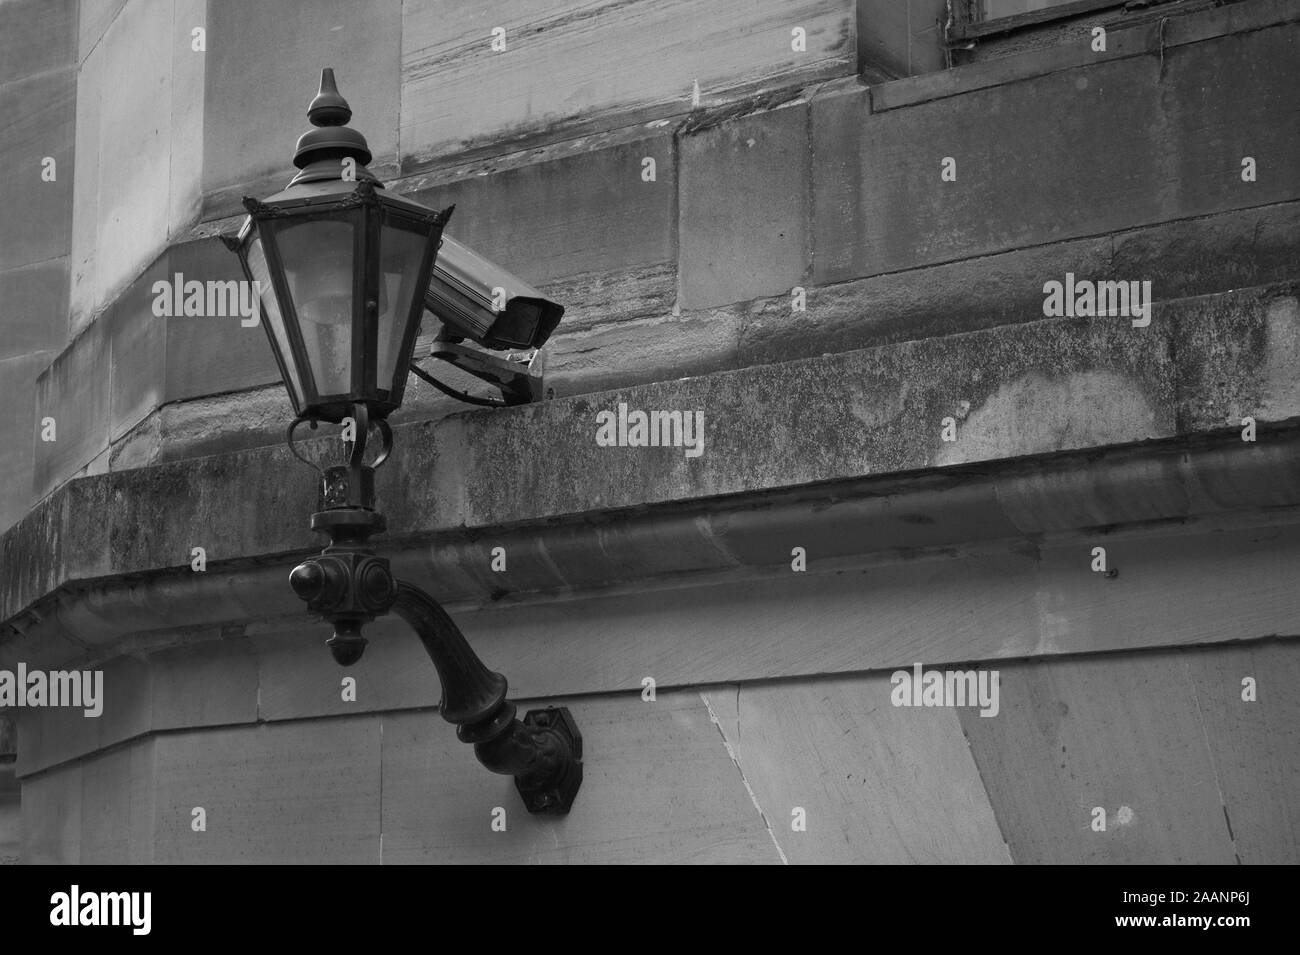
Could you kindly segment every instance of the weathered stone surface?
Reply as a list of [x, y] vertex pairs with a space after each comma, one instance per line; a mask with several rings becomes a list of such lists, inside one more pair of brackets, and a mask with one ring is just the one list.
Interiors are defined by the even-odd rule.
[[[1253, 639], [1292, 628], [1300, 596], [1269, 568], [1294, 560], [1300, 481], [1295, 432], [1264, 431], [1256, 445], [1242, 445], [1234, 431], [1212, 444], [1192, 442], [1025, 459], [1016, 466], [978, 466], [677, 504], [507, 528], [428, 530], [386, 498], [379, 501], [395, 527], [379, 543], [399, 577], [424, 583], [494, 655], [514, 661], [511, 683], [529, 696], [633, 688], [647, 671], [679, 683], [752, 679], [899, 664], [898, 647], [929, 660], [1078, 652], [1155, 645]], [[244, 543], [225, 527], [203, 537], [211, 562], [205, 574], [183, 567], [135, 578], [102, 554], [99, 584], [79, 584], [9, 620], [0, 661], [58, 666], [74, 659], [172, 649], [177, 631], [229, 644], [241, 633], [256, 641], [262, 718], [354, 711], [329, 692], [334, 663], [320, 648], [327, 629], [309, 620], [285, 583], [284, 572], [309, 545], [277, 555], [242, 556]], [[375, 623], [372, 648], [357, 669], [384, 687], [368, 694], [360, 709], [430, 707], [427, 661], [399, 621]], [[1108, 530], [1106, 544], [1134, 586], [1077, 589], [1100, 527], [1199, 527], [1200, 538], [1172, 541], [1156, 531], [1143, 540]], [[932, 580], [924, 566], [960, 579], [923, 638], [908, 627]], [[833, 618], [793, 645], [785, 640], [808, 599]], [[1228, 622], [1215, 617], [1221, 591], [1250, 592], [1253, 612]], [[172, 559], [188, 560], [195, 539], [189, 527], [171, 529]], [[869, 650], [857, 646], [854, 634], [865, 614], [883, 628]], [[28, 587], [52, 569], [45, 561], [10, 566]], [[792, 547], [805, 547], [813, 578], [790, 572]], [[615, 672], [588, 657], [593, 640], [621, 663]], [[489, 548], [500, 545], [509, 557], [506, 571], [490, 571]], [[1179, 589], [1204, 574], [1217, 584], [1188, 596]], [[708, 659], [692, 658], [691, 640], [710, 634]], [[1033, 591], [1073, 595], [1038, 603]], [[580, 625], [572, 619], [574, 599], [584, 601]], [[1163, 602], [1178, 602], [1177, 626]], [[986, 626], [974, 606], [996, 614]], [[275, 618], [266, 628], [245, 621]], [[1262, 537], [1254, 524], [1276, 528]]]
[[213, 128], [205, 110], [198, 106], [204, 102], [209, 53], [193, 50], [194, 30], [207, 28], [208, 0], [174, 0], [172, 14], [170, 145], [170, 160], [168, 186], [167, 233], [172, 242], [185, 235], [200, 214], [204, 190], [205, 148], [210, 139], [221, 139], [208, 135]]
[[811, 216], [812, 209], [808, 105], [796, 100], [772, 111], [685, 133], [680, 137], [679, 262], [682, 309], [695, 309], [770, 296], [802, 283], [811, 263]]
[[[949, 454], [939, 435], [942, 419], [979, 408], [1006, 384], [1022, 380], [1046, 383], [1088, 370], [1111, 371], [1132, 380], [1156, 412], [1142, 420], [1129, 419], [1121, 408], [1096, 407], [1082, 395], [1072, 396], [1059, 413], [1081, 420], [1100, 420], [1109, 444], [1174, 434], [1174, 383], [1161, 325], [1152, 325], [1156, 334], [1140, 335], [1126, 323], [1040, 323], [667, 383], [479, 416], [467, 415], [446, 422], [450, 443], [464, 445], [463, 474], [439, 473], [438, 486], [470, 525], [490, 512], [507, 521], [503, 500], [526, 501], [543, 514], [621, 506], [628, 488], [639, 486], [659, 499], [726, 493], [858, 474], [883, 473], [933, 466]], [[596, 413], [616, 409], [621, 401], [633, 409], [702, 410], [709, 444], [701, 458], [689, 459], [678, 449], [599, 448], [595, 445]], [[1082, 435], [1051, 435], [1036, 440], [1009, 437], [993, 456], [1058, 451], [1086, 445]], [[548, 471], [519, 471], [518, 460], [550, 460]], [[610, 483], [594, 488], [586, 478], [595, 467]], [[1015, 421], [1028, 426], [1032, 408], [1017, 407]], [[545, 451], [558, 445], [572, 450], [560, 460]], [[586, 488], [572, 498], [565, 488]]]
[[[1152, 281], [1152, 299], [1163, 301], [1291, 280], [1300, 246], [1300, 203], [1291, 202], [1123, 231], [1100, 237], [1065, 241], [866, 278], [838, 281], [843, 274], [819, 255], [818, 268], [826, 267], [833, 284], [808, 287], [806, 312], [792, 312], [788, 294], [735, 307], [743, 324], [738, 367], [898, 341], [921, 339], [1042, 318], [1045, 281], [1062, 281], [1067, 271], [1079, 276], [1141, 276]], [[841, 214], [828, 206], [823, 214]]]
[[[806, 312], [791, 313], [788, 295], [672, 317], [677, 282], [671, 265], [550, 282], [542, 291], [571, 306], [551, 345], [548, 384], [556, 396], [582, 394], [618, 386], [667, 379], [1040, 319], [1044, 278], [1074, 274], [1151, 274], [1155, 299], [1163, 300], [1289, 279], [1300, 225], [1300, 203], [1283, 204], [1127, 231], [1106, 238], [1078, 240], [809, 289]], [[272, 387], [166, 406], [113, 448], [113, 468], [276, 444], [289, 409], [282, 387]], [[189, 369], [195, 395], [275, 379], [276, 373], [261, 330], [228, 329], [220, 322], [176, 320], [169, 363], [174, 387], [181, 388]], [[394, 422], [439, 418], [464, 408], [412, 377], [406, 402]], [[173, 251], [197, 262], [197, 275], [224, 275], [234, 257], [210, 240], [200, 240]], [[119, 375], [114, 381], [116, 409], [119, 389], [157, 391], [157, 381]], [[469, 378], [460, 387], [481, 388]], [[115, 416], [115, 440], [123, 423]]]
[[[171, 162], [172, 61], [175, 42], [171, 4], [162, 0], [133, 0], [124, 7], [104, 35], [102, 75], [83, 78], [101, 84], [98, 137], [98, 185], [97, 244], [93, 299], [98, 307], [105, 304], [163, 249], [168, 237], [169, 193]], [[95, 103], [84, 103], [78, 109], [95, 109]]]
[[[1179, 405], [1180, 418], [1188, 428], [1241, 427], [1243, 416], [1294, 415], [1300, 392], [1297, 376], [1300, 366], [1300, 315], [1295, 286], [1282, 286], [1286, 293], [1252, 301], [1250, 297], [1209, 296], [1190, 301], [1179, 316], [1178, 377], [1187, 383]], [[1241, 390], [1229, 384], [1246, 367], [1251, 367], [1251, 385]]]
[[80, 763], [24, 781], [21, 805], [22, 861], [27, 864], [75, 864], [80, 862], [82, 817], [83, 768]]
[[[69, 252], [73, 187], [73, 138], [75, 113], [76, 73], [71, 68], [51, 70], [0, 84], [0, 115], [5, 117], [5, 134], [0, 143], [0, 167], [8, 171], [0, 181], [0, 208], [4, 209], [6, 227], [0, 237], [0, 272], [65, 256]], [[53, 158], [57, 178], [50, 183], [42, 179], [45, 158]]]
[[96, 322], [104, 325], [109, 344], [113, 370], [110, 383], [110, 441], [117, 441], [162, 402], [166, 340], [166, 320], [153, 317], [151, 309], [152, 296], [149, 291], [153, 283], [166, 275], [165, 256], [142, 274]]
[[[1028, 862], [1295, 861], [1296, 831], [1287, 814], [1297, 794], [1291, 685], [1300, 644], [1286, 638], [1238, 645], [981, 664], [999, 673], [998, 714], [984, 719], [975, 708], [908, 709], [891, 706], [888, 671], [823, 679], [660, 690], [652, 707], [636, 692], [545, 701], [568, 704], [585, 736], [584, 784], [570, 816], [562, 819], [534, 819], [521, 810], [510, 779], [486, 773], [433, 710], [226, 727], [164, 734], [23, 778], [24, 861], [449, 861], [558, 862], [636, 858], [662, 861], [830, 862], [971, 860]], [[1240, 703], [1241, 674], [1259, 675], [1259, 703]], [[198, 805], [205, 810], [208, 832], [196, 835], [189, 824]], [[807, 812], [807, 832], [790, 830], [791, 809]], [[506, 809], [506, 831], [491, 830], [493, 808]], [[1106, 810], [1106, 830], [1091, 829], [1095, 807]], [[359, 693], [387, 684], [361, 675]]]
[[539, 289], [545, 296], [565, 305], [565, 314], [552, 342], [575, 331], [605, 324], [671, 315], [677, 298], [677, 275], [675, 261], [656, 265], [588, 274], [539, 284]]
[[0, 361], [37, 352], [61, 349], [67, 340], [68, 258], [63, 256], [43, 262], [0, 272], [0, 326], [4, 331], [0, 344]]
[[77, 335], [101, 308], [101, 300], [96, 283], [99, 258], [100, 164], [100, 135], [105, 53], [104, 43], [96, 41], [84, 57], [76, 77], [75, 139], [75, 167], [73, 187], [72, 232], [70, 246], [69, 337]]
[[[251, 863], [258, 862], [375, 863], [379, 862], [381, 745], [379, 718], [370, 718], [264, 725], [168, 734], [154, 740], [156, 781], [153, 822], [154, 861], [162, 863]], [[194, 806], [206, 809], [207, 832], [197, 833], [191, 829]]]
[[[964, 729], [1014, 860], [1019, 863], [1083, 862], [1100, 863], [1231, 864], [1237, 861], [1218, 778], [1220, 773], [1202, 725], [1198, 687], [1188, 673], [1178, 650], [1152, 654], [1082, 657], [1000, 667], [1001, 712], [997, 718], [982, 718], [972, 710], [959, 710]], [[1105, 831], [1093, 831], [1094, 808], [1105, 810]]]
[[[41, 373], [36, 383], [35, 417], [32, 426], [36, 435], [33, 490], [38, 499], [75, 473], [109, 445], [111, 349], [106, 325], [92, 324]], [[39, 441], [41, 423], [48, 416], [55, 421], [55, 441]]]
[[[1150, 327], [1136, 330], [1126, 320], [1047, 320], [734, 372], [397, 426], [393, 460], [380, 471], [378, 493], [392, 526], [414, 536], [464, 528], [497, 527], [617, 509], [876, 475], [1200, 434], [1233, 435], [1240, 424], [1199, 411], [1207, 376], [1220, 375], [1213, 401], [1269, 424], [1300, 417], [1300, 398], [1288, 384], [1300, 356], [1284, 348], [1294, 291], [1267, 288], [1157, 306]], [[10, 613], [64, 581], [185, 564], [189, 545], [179, 546], [177, 530], [214, 536], [243, 558], [311, 546], [302, 518], [315, 503], [312, 476], [278, 443], [268, 447], [74, 481], [3, 539]], [[616, 409], [621, 401], [634, 410], [704, 411], [705, 453], [688, 459], [683, 448], [600, 447], [595, 444], [596, 412]], [[957, 441], [940, 439], [945, 416], [957, 421]], [[315, 438], [316, 453], [337, 450], [337, 437]], [[107, 515], [92, 525], [73, 517], [88, 508]], [[46, 553], [36, 564], [21, 555]]]
[[[643, 120], [686, 112], [692, 105], [693, 86], [698, 82], [701, 105], [709, 106], [758, 89], [791, 86], [853, 72], [856, 66], [854, 6], [844, 0], [803, 0], [796, 4], [775, 0], [727, 0], [700, 7], [685, 0], [626, 0], [593, 8], [576, 2], [497, 0], [471, 8], [441, 0], [417, 0], [403, 4], [401, 149], [403, 168], [410, 169], [467, 148], [494, 148], [543, 133], [547, 139], [571, 138], [625, 123], [629, 114]], [[492, 29], [505, 29], [506, 51], [492, 52]], [[806, 51], [793, 50], [792, 29], [806, 30]]]
[[78, 8], [78, 0], [8, 0], [0, 5], [0, 63], [4, 72], [0, 76], [1, 83], [71, 65], [76, 55]]
[[857, 30], [859, 63], [864, 67], [876, 67], [900, 76], [908, 76], [942, 70], [946, 67], [941, 23], [946, 17], [946, 1], [941, 0], [857, 0]]
[[35, 418], [36, 398], [36, 380], [54, 358], [53, 352], [36, 352], [11, 359], [0, 360], [0, 394], [6, 397], [0, 404], [0, 528], [7, 529], [26, 513], [32, 502], [31, 477], [35, 459], [35, 444], [39, 439], [39, 418]]
[[[1300, 169], [1287, 159], [1300, 149], [1300, 137], [1289, 106], [1295, 81], [1297, 32], [1288, 27], [1275, 27], [1217, 42], [1168, 51], [1164, 65], [1152, 57], [1130, 57], [868, 115], [865, 93], [835, 96], [813, 103], [817, 281], [868, 275], [1176, 219], [1294, 199], [1300, 195]], [[1241, 181], [1241, 159], [1248, 154], [1277, 175], [1250, 183]], [[940, 181], [943, 157], [956, 159], [957, 181]], [[1040, 109], [1046, 101], [1071, 103], [1064, 114]]]
[[[891, 679], [883, 673], [819, 681], [734, 686], [701, 691], [771, 827], [773, 837], [791, 864], [1008, 864], [1011, 860], [954, 709], [946, 708], [923, 710], [891, 706]], [[794, 830], [795, 810], [802, 810], [804, 827]]]
[[126, 4], [128, 0], [94, 0], [94, 2], [83, 2], [78, 4], [78, 46], [77, 61], [82, 64], [95, 47], [99, 44], [108, 28]]
[[[102, 713], [95, 717], [87, 717], [83, 707], [52, 707], [36, 710], [20, 709], [17, 773], [25, 775], [73, 760], [85, 755], [143, 735], [151, 729], [151, 697], [152, 671], [144, 660], [125, 654], [105, 661], [97, 661], [95, 668], [103, 671]], [[75, 668], [83, 669], [78, 660]]]
[[[581, 274], [660, 266], [674, 261], [676, 174], [672, 131], [665, 128], [633, 128], [515, 157], [504, 162], [488, 161], [459, 169], [454, 177], [430, 181], [417, 179], [401, 185], [410, 198], [436, 208], [457, 205], [447, 233], [533, 285]], [[655, 160], [655, 182], [642, 180], [645, 159]]]
[[551, 343], [546, 385], [558, 397], [585, 394], [656, 381], [670, 381], [736, 367], [741, 318], [722, 310], [707, 310], [675, 316], [665, 315], [626, 321], [557, 336]]
[[[265, 330], [261, 325], [245, 326], [239, 316], [174, 316], [157, 320], [150, 311], [147, 319], [166, 325], [166, 374], [162, 400], [168, 402], [247, 389], [280, 382], [281, 378]], [[165, 258], [167, 279], [172, 282], [176, 274], [182, 274], [186, 281], [244, 281], [244, 276], [237, 257], [216, 240], [206, 240], [173, 247]]]
[[[816, 147], [821, 170], [811, 209], [819, 235], [814, 260], [817, 283], [809, 288], [809, 311], [791, 314], [786, 294], [756, 299], [763, 281], [786, 287], [793, 280], [774, 271], [792, 234], [776, 227], [772, 245], [734, 244], [724, 265], [710, 269], [708, 254], [721, 240], [694, 226], [682, 231], [682, 302], [676, 302], [676, 165], [672, 135], [665, 124], [631, 127], [466, 165], [440, 175], [411, 177], [394, 187], [436, 205], [456, 200], [466, 240], [564, 301], [571, 309], [552, 345], [549, 376], [554, 395], [561, 396], [1035, 319], [1041, 311], [1042, 281], [1065, 274], [1149, 276], [1158, 301], [1288, 278], [1295, 249], [1296, 202], [1284, 202], [1132, 228], [1104, 236], [1034, 244], [998, 253], [913, 268], [862, 278], [865, 233], [850, 236], [839, 227], [860, 215], [863, 184], [856, 142], [845, 131], [881, 117], [971, 103], [964, 95], [871, 115], [863, 87], [855, 80], [833, 82], [814, 98], [812, 123], [827, 142]], [[114, 381], [112, 438], [119, 441], [161, 401], [172, 401], [260, 387], [277, 375], [260, 332], [183, 319], [169, 323], [165, 384], [139, 376], [133, 363], [154, 353], [115, 351], [127, 367]], [[244, 410], [225, 420], [205, 413], [206, 405], [171, 413], [179, 428], [170, 434], [160, 416], [111, 452], [118, 463], [265, 444], [275, 427], [246, 432], [235, 426], [251, 415], [270, 421], [262, 411]], [[703, 113], [691, 125], [685, 148], [751, 128], [756, 144], [767, 135], [799, 148], [797, 105], [721, 121]], [[80, 328], [103, 302], [84, 292], [96, 263], [83, 259], [97, 237], [96, 217], [83, 229], [83, 208], [96, 208], [97, 194], [80, 195], [100, 169], [96, 163], [79, 177], [72, 304], [74, 328]], [[100, 157], [95, 99], [104, 83], [94, 64], [109, 46], [100, 42], [86, 60], [78, 120], [89, 157]], [[170, 257], [197, 256], [196, 271], [234, 276], [234, 257], [208, 239], [173, 247]], [[982, 89], [978, 95], [1012, 103], [1035, 78]], [[657, 157], [659, 181], [640, 180], [642, 151]], [[751, 295], [725, 308], [690, 310], [693, 303]], [[683, 199], [708, 201], [704, 191], [683, 180]], [[1142, 58], [1129, 56], [1097, 67], [1133, 69]], [[186, 202], [174, 189], [167, 202], [171, 219]], [[451, 405], [434, 398], [419, 408], [438, 415]], [[172, 160], [187, 153], [179, 132], [173, 136]], [[771, 203], [736, 204], [727, 207], [770, 212]], [[203, 434], [180, 423], [189, 416], [209, 431]], [[745, 263], [753, 259], [768, 265], [749, 276]], [[687, 157], [684, 169], [704, 168]], [[731, 182], [716, 194], [732, 195]]]
[[101, 9], [93, 20], [83, 21], [83, 60], [77, 80], [76, 134], [78, 150], [72, 254], [73, 279], [70, 304], [73, 333], [79, 331], [118, 297], [166, 249], [168, 242], [185, 234], [200, 211], [204, 132], [210, 122], [202, 108], [206, 58], [217, 54], [192, 50], [192, 30], [204, 26], [206, 1], [131, 0], [117, 9]]
[[[735, 863], [780, 864], [780, 858], [698, 692], [663, 692], [649, 705], [636, 694], [546, 702], [568, 706], [584, 735], [583, 785], [569, 814], [561, 818], [532, 817], [523, 809], [510, 778], [486, 773], [449, 727], [432, 712], [384, 715], [383, 743], [383, 856], [386, 863], [438, 863], [493, 862], [523, 864], [606, 863], [634, 858], [647, 863]], [[506, 810], [505, 832], [492, 831], [492, 809], [498, 805]]]
[[147, 864], [153, 861], [155, 788], [157, 784], [155, 768], [155, 741], [146, 739], [97, 756], [84, 762], [81, 777], [84, 794], [81, 816], [80, 861], [84, 864]]
[[[807, 312], [791, 314], [789, 296], [672, 317], [673, 275], [671, 267], [554, 282], [544, 290], [561, 301], [586, 303], [568, 313], [551, 345], [547, 382], [556, 396], [582, 394], [617, 386], [678, 377], [1037, 319], [1041, 317], [1043, 279], [1066, 274], [1151, 274], [1157, 301], [1289, 278], [1300, 204], [1287, 203], [1118, 233], [1114, 238], [1077, 240], [807, 290]], [[276, 444], [289, 409], [282, 387], [170, 405], [113, 449], [114, 468]], [[245, 388], [278, 377], [263, 333], [223, 319], [149, 319], [169, 328], [170, 400]], [[171, 276], [177, 268], [197, 277], [235, 278], [234, 257], [213, 240], [202, 240], [174, 248], [124, 293], [135, 311], [148, 312], [150, 281]], [[156, 396], [137, 405], [122, 401], [122, 390], [155, 396], [158, 376], [122, 372], [114, 377], [114, 441], [158, 403]], [[407, 402], [394, 422], [443, 417], [463, 409], [412, 377]], [[136, 351], [115, 333], [114, 355], [131, 367], [154, 353]], [[139, 334], [117, 319], [127, 340]], [[133, 409], [129, 421], [118, 414], [121, 407]], [[637, 298], [627, 306], [621, 293]]]
[[[1300, 803], [1300, 734], [1296, 733], [1300, 703], [1290, 690], [1300, 678], [1300, 640], [1286, 639], [1206, 651], [1191, 648], [1181, 654], [1189, 685], [1195, 688], [1198, 720], [1209, 746], [1237, 861], [1246, 864], [1296, 864], [1300, 859], [1300, 825], [1293, 808]], [[1246, 677], [1254, 679], [1257, 703], [1246, 703], [1242, 698]]]

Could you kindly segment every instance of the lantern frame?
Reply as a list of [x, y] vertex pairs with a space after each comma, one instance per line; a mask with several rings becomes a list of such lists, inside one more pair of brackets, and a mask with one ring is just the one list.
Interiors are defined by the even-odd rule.
[[[281, 193], [264, 201], [248, 198], [243, 201], [249, 215], [237, 237], [235, 246], [248, 281], [259, 282], [248, 259], [257, 240], [278, 312], [278, 328], [263, 314], [266, 332], [297, 417], [337, 423], [350, 415], [355, 404], [364, 404], [373, 420], [381, 420], [400, 406], [425, 305], [424, 296], [441, 241], [442, 230], [453, 208], [435, 211], [417, 203], [381, 192], [382, 187], [367, 178], [354, 181], [339, 179], [295, 183]], [[315, 367], [305, 341], [300, 312], [284, 263], [279, 235], [294, 219], [304, 223], [329, 220], [353, 223], [352, 285], [348, 351], [348, 391], [322, 390], [323, 369]], [[399, 336], [394, 365], [385, 370], [385, 380], [379, 380], [379, 334], [382, 242], [397, 230], [421, 236], [426, 245], [417, 270], [401, 280], [410, 298], [401, 314], [392, 314], [390, 336]], [[261, 297], [269, 291], [259, 287]]]

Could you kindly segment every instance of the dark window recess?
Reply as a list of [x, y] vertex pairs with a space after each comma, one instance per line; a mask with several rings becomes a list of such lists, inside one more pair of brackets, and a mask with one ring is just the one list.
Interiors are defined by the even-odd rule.
[[949, 0], [950, 15], [945, 31], [949, 49], [982, 38], [991, 38], [1019, 30], [1031, 30], [1038, 26], [1047, 27], [1074, 17], [1085, 17], [1112, 12], [1116, 15], [1105, 24], [1130, 26], [1148, 19], [1220, 5], [1240, 2], [1240, 0]]
[[1164, 5], [1173, 2], [1177, 5], [1176, 0], [952, 0], [953, 17], [948, 32], [950, 42], [968, 41], [1049, 23], [1055, 21], [1110, 10], [1140, 11], [1146, 8]]

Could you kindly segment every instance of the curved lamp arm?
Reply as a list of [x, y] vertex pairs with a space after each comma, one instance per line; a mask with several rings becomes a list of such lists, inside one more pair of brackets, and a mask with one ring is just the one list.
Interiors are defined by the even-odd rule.
[[442, 684], [441, 716], [458, 727], [457, 736], [463, 742], [473, 744], [478, 760], [492, 772], [515, 776], [516, 787], [530, 813], [567, 814], [582, 780], [581, 737], [567, 708], [557, 707], [529, 711], [520, 722], [514, 704], [507, 700], [507, 679], [488, 668], [475, 653], [453, 620], [431, 596], [408, 582], [398, 581], [393, 610], [413, 627], [434, 664]]
[[473, 745], [478, 760], [492, 772], [514, 776], [517, 790], [530, 813], [567, 814], [582, 782], [582, 738], [567, 707], [551, 707], [527, 712], [521, 721], [507, 695], [507, 680], [481, 662], [456, 624], [434, 598], [415, 585], [394, 579], [386, 559], [376, 555], [367, 538], [385, 529], [384, 517], [373, 509], [373, 469], [355, 461], [347, 466], [325, 468], [321, 496], [323, 509], [312, 515], [312, 528], [329, 535], [331, 543], [321, 553], [300, 563], [290, 574], [290, 585], [308, 607], [334, 625], [334, 634], [327, 642], [337, 662], [347, 667], [359, 660], [368, 641], [361, 633], [362, 625], [391, 610], [411, 624], [438, 672], [442, 690], [440, 714], [456, 726], [459, 740]]

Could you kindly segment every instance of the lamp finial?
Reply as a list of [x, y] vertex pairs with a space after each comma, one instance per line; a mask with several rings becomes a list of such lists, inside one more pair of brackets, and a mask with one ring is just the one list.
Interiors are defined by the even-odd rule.
[[333, 68], [324, 68], [322, 72], [319, 90], [309, 106], [308, 117], [314, 127], [299, 138], [293, 161], [297, 169], [304, 170], [289, 184], [341, 178], [340, 160], [352, 159], [357, 168], [353, 170], [356, 179], [379, 182], [365, 167], [373, 157], [364, 136], [346, 125], [353, 114], [346, 99], [339, 93]]
[[342, 126], [349, 122], [352, 112], [345, 98], [339, 93], [333, 69], [325, 67], [322, 71], [319, 91], [309, 106], [308, 115], [310, 122], [316, 127]]

